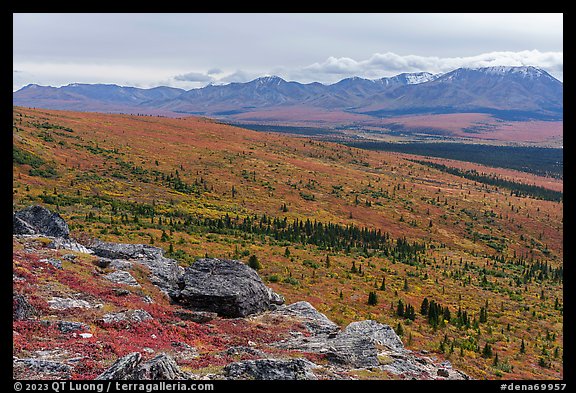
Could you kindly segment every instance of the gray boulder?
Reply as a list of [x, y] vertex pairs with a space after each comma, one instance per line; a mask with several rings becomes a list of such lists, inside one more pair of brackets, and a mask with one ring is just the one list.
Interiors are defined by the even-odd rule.
[[79, 331], [85, 331], [90, 330], [90, 326], [80, 322], [68, 321], [58, 321], [57, 325], [59, 330], [63, 333], [69, 333]]
[[232, 363], [224, 367], [224, 373], [227, 378], [237, 380], [237, 379], [266, 380], [317, 380], [317, 376], [310, 370], [318, 366], [306, 359], [297, 358], [299, 359], [280, 360], [276, 359], [268, 359], [250, 360]]
[[163, 257], [163, 249], [143, 244], [122, 244], [103, 242], [98, 242], [91, 247], [94, 254], [105, 259], [103, 260], [108, 265], [112, 265], [112, 260], [123, 260], [122, 263], [117, 264], [118, 268], [124, 268], [127, 266], [126, 262], [135, 262], [148, 267], [151, 273], [149, 277], [152, 283], [156, 285], [171, 296], [175, 295], [179, 289], [179, 283], [183, 274], [183, 270], [175, 260]]
[[71, 308], [90, 308], [94, 307], [91, 304], [84, 300], [69, 298], [51, 297], [53, 298], [47, 301], [51, 309], [63, 310]]
[[33, 235], [37, 233], [37, 231], [35, 227], [13, 214], [13, 234], [22, 235]]
[[122, 312], [114, 313], [108, 313], [103, 315], [102, 321], [105, 323], [113, 323], [125, 321], [132, 322], [140, 322], [148, 320], [153, 319], [153, 318], [147, 311], [138, 309], [136, 310], [130, 310]]
[[99, 241], [91, 247], [95, 255], [113, 260], [114, 259], [122, 259], [126, 260], [133, 259], [157, 259], [163, 257], [163, 250], [159, 248], [142, 244], [125, 244], [105, 242]]
[[378, 352], [372, 340], [368, 338], [354, 335], [339, 335], [336, 339], [328, 343], [327, 350], [325, 351], [326, 357], [331, 362], [343, 365], [347, 365], [359, 368], [365, 368], [379, 366]]
[[141, 354], [137, 352], [133, 352], [123, 357], [118, 359], [113, 365], [94, 379], [99, 380], [129, 380], [133, 379], [136, 372], [141, 361]]
[[94, 379], [99, 380], [178, 380], [191, 379], [191, 375], [181, 371], [173, 359], [165, 354], [161, 354], [146, 362], [141, 363], [142, 358], [140, 353], [135, 352], [118, 359], [111, 367]]
[[58, 269], [62, 269], [62, 261], [58, 259], [54, 258], [46, 258], [44, 259], [40, 259], [40, 262], [48, 263]]
[[371, 339], [375, 344], [383, 345], [393, 351], [402, 353], [406, 351], [402, 342], [398, 335], [395, 332], [389, 325], [385, 325], [372, 320], [363, 320], [365, 321], [352, 322], [345, 328], [342, 334], [345, 336], [365, 337]]
[[123, 270], [119, 270], [108, 274], [103, 277], [112, 282], [119, 284], [127, 285], [136, 287], [140, 287], [140, 285], [136, 279], [128, 272]]
[[169, 356], [165, 354], [161, 354], [142, 364], [137, 371], [135, 379], [144, 380], [182, 380], [191, 379], [190, 375], [180, 370], [180, 369], [174, 360]]
[[38, 359], [30, 358], [25, 358], [19, 359], [17, 358], [13, 360], [14, 366], [20, 365], [34, 372], [51, 374], [56, 373], [68, 373], [72, 371], [72, 367], [64, 363], [54, 361]]
[[56, 237], [49, 243], [47, 247], [53, 249], [61, 249], [73, 251], [88, 254], [92, 254], [92, 251], [83, 245], [69, 238], [65, 239], [65, 238]]
[[39, 313], [27, 300], [23, 295], [13, 291], [13, 320], [24, 320], [31, 319], [37, 317]]
[[69, 236], [69, 230], [68, 226], [58, 213], [54, 213], [44, 207], [37, 205], [33, 205], [17, 212], [13, 213], [13, 234], [19, 234], [32, 235], [37, 234], [57, 237], [68, 238]]
[[279, 308], [272, 312], [274, 314], [287, 316], [299, 319], [306, 328], [313, 334], [329, 334], [334, 333], [340, 330], [339, 326], [326, 317], [326, 316], [315, 309], [309, 302], [304, 301], [300, 301]]
[[182, 280], [182, 289], [173, 299], [185, 307], [196, 310], [216, 312], [219, 316], [230, 317], [243, 317], [271, 309], [272, 305], [270, 291], [263, 283], [255, 271], [240, 261], [223, 259], [199, 259], [185, 270]]

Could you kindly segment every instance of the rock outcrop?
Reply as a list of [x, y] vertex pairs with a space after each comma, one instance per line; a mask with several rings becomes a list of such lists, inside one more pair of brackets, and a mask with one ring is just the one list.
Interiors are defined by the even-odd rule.
[[175, 260], [163, 257], [163, 249], [143, 244], [121, 244], [105, 242], [98, 242], [90, 248], [94, 254], [105, 259], [109, 265], [114, 265], [114, 260], [123, 260], [115, 265], [126, 267], [126, 262], [135, 262], [143, 265], [149, 268], [151, 273], [150, 278], [151, 282], [159, 287], [170, 296], [176, 295], [179, 290], [178, 286], [182, 276], [183, 270]]
[[128, 272], [123, 270], [119, 270], [108, 274], [103, 277], [112, 282], [119, 284], [137, 287], [140, 287], [140, 285], [136, 279]]
[[58, 321], [57, 324], [59, 330], [63, 333], [70, 333], [78, 331], [86, 331], [90, 330], [90, 326], [80, 322], [68, 321]]
[[240, 261], [223, 259], [199, 259], [185, 270], [182, 280], [182, 288], [174, 298], [176, 302], [190, 309], [215, 312], [219, 315], [225, 317], [242, 317], [271, 309], [273, 304], [284, 299], [271, 296], [272, 291], [264, 285], [257, 273], [252, 269]]
[[129, 380], [134, 379], [141, 361], [142, 357], [139, 352], [133, 352], [123, 357], [118, 359], [114, 364], [94, 379], [99, 380]]
[[147, 311], [138, 309], [139, 310], [130, 310], [122, 312], [114, 313], [108, 313], [103, 315], [102, 321], [105, 323], [114, 323], [126, 321], [129, 322], [140, 322], [153, 319], [153, 318]]
[[61, 237], [67, 239], [69, 236], [69, 230], [68, 226], [58, 213], [52, 212], [44, 207], [37, 205], [33, 205], [17, 212], [13, 213], [13, 234], [36, 235], [44, 235], [57, 237]]
[[182, 371], [171, 357], [165, 354], [161, 354], [146, 362], [142, 363], [142, 355], [138, 352], [134, 352], [119, 359], [109, 368], [94, 379], [99, 380], [180, 380], [191, 379], [191, 375]]
[[421, 358], [405, 348], [400, 338], [391, 327], [372, 320], [359, 321], [351, 323], [342, 331], [334, 330], [328, 318], [316, 310], [309, 303], [300, 302], [281, 307], [269, 313], [273, 316], [289, 316], [300, 321], [313, 335], [306, 336], [296, 331], [289, 339], [279, 341], [275, 345], [281, 348], [321, 354], [335, 367], [342, 369], [354, 368], [359, 369], [378, 369], [395, 374], [418, 379], [437, 379], [438, 377], [452, 379], [469, 379], [465, 374], [448, 368], [445, 364], [436, 365], [432, 361]]
[[56, 237], [52, 239], [51, 243], [49, 243], [47, 247], [53, 249], [63, 249], [82, 253], [91, 254], [92, 252], [90, 249], [79, 243], [71, 239], [67, 238]]
[[[181, 370], [176, 363], [188, 364], [197, 357], [202, 365], [214, 360], [228, 363], [222, 370], [203, 377], [217, 379], [294, 380], [311, 379], [354, 379], [363, 373], [378, 371], [408, 379], [470, 379], [466, 375], [452, 368], [450, 363], [437, 361], [405, 349], [400, 338], [390, 326], [371, 320], [353, 322], [342, 329], [305, 300], [284, 306], [284, 298], [263, 283], [256, 271], [240, 261], [223, 259], [200, 259], [184, 270], [173, 259], [165, 258], [162, 249], [142, 244], [117, 244], [97, 241], [89, 249], [69, 239], [66, 223], [57, 215], [43, 208], [33, 206], [14, 214], [14, 232], [33, 236], [20, 236], [16, 239], [32, 246], [14, 254], [22, 275], [14, 273], [13, 312], [14, 334], [21, 343], [31, 331], [21, 327], [27, 325], [38, 326], [58, 335], [67, 334], [70, 340], [90, 339], [93, 321], [103, 330], [138, 324], [154, 318], [147, 309], [163, 324], [172, 324], [174, 331], [192, 329], [192, 337], [179, 333], [161, 337], [160, 329], [151, 334], [142, 326], [130, 333], [135, 341], [143, 335], [153, 339], [158, 345], [147, 344], [137, 349], [148, 356], [158, 355], [144, 363], [140, 352], [134, 352], [119, 359], [96, 379], [137, 380], [169, 380], [199, 378]], [[80, 361], [88, 356], [85, 352], [72, 353], [60, 348], [47, 351], [42, 347], [40, 351], [17, 352], [24, 358], [13, 357], [15, 376], [45, 379], [60, 378], [69, 379], [82, 368]], [[92, 275], [120, 305], [128, 300], [115, 298], [134, 294], [132, 308], [105, 313], [98, 301], [106, 302], [111, 300], [90, 287], [91, 292], [79, 292], [77, 288], [59, 291], [67, 283], [57, 279], [77, 269]], [[36, 288], [27, 282], [25, 268], [54, 278], [43, 293], [49, 307], [57, 314], [71, 315], [87, 323], [55, 319], [50, 316], [39, 320], [40, 313], [23, 296]], [[94, 261], [71, 254], [62, 255], [44, 248], [45, 240], [39, 241], [34, 236], [53, 238], [52, 247], [96, 254]], [[147, 281], [157, 285], [178, 306], [171, 305], [163, 299], [152, 299], [156, 292], [142, 291], [140, 285], [147, 286]], [[147, 267], [148, 276], [131, 274], [137, 264]], [[196, 348], [190, 345], [203, 340], [211, 341], [213, 336], [217, 336], [212, 344]], [[37, 260], [63, 270], [56, 273], [52, 267], [38, 266]], [[29, 254], [41, 249], [39, 258], [29, 258]], [[315, 364], [301, 355], [313, 359], [322, 359]], [[158, 308], [145, 306], [156, 301]], [[217, 316], [244, 320], [225, 320]], [[132, 287], [118, 287], [109, 282]], [[109, 325], [121, 322], [119, 326]]]
[[309, 302], [304, 301], [301, 301], [277, 308], [274, 312], [275, 315], [282, 315], [299, 319], [310, 332], [314, 334], [329, 334], [334, 333], [340, 330], [340, 327], [333, 322], [324, 315], [316, 310]]
[[276, 359], [266, 359], [250, 360], [232, 363], [224, 367], [224, 374], [228, 379], [257, 380], [313, 380], [318, 379], [315, 374], [310, 371], [317, 366], [308, 360], [299, 358], [297, 359], [282, 360]]
[[50, 308], [58, 310], [63, 310], [71, 308], [92, 308], [93, 306], [89, 303], [87, 301], [78, 299], [68, 298], [53, 297], [52, 299], [48, 300], [48, 305], [49, 303]]
[[191, 379], [190, 375], [180, 370], [180, 369], [174, 360], [169, 356], [165, 354], [161, 354], [142, 364], [137, 371], [136, 375], [136, 379], [143, 380], [180, 380]]
[[71, 366], [61, 362], [45, 360], [30, 358], [20, 358], [22, 359], [15, 358], [13, 361], [13, 368], [24, 368], [28, 370], [34, 372], [37, 376], [38, 374], [51, 375], [57, 375], [69, 378], [72, 368]]
[[13, 320], [23, 320], [32, 319], [38, 316], [39, 312], [28, 302], [24, 295], [14, 292], [13, 293]]

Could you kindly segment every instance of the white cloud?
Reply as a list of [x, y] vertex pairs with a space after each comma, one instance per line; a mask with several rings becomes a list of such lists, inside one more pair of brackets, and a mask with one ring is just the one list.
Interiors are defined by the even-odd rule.
[[13, 91], [29, 83], [35, 83], [43, 85], [60, 86], [75, 82], [80, 83], [112, 83], [128, 86], [153, 87], [162, 85], [190, 89], [205, 86], [207, 82], [215, 84], [224, 84], [234, 82], [247, 82], [264, 75], [277, 75], [287, 80], [292, 80], [304, 83], [319, 82], [327, 84], [336, 82], [347, 77], [356, 76], [372, 79], [396, 75], [403, 72], [412, 72], [425, 71], [435, 73], [444, 73], [460, 67], [515, 66], [531, 65], [542, 68], [560, 80], [563, 80], [563, 52], [542, 52], [537, 50], [489, 52], [467, 57], [443, 57], [412, 55], [400, 55], [392, 52], [376, 53], [363, 60], [359, 60], [349, 57], [329, 57], [323, 61], [304, 66], [284, 66], [257, 69], [253, 68], [242, 68], [232, 72], [213, 67], [204, 72], [192, 72], [163, 65], [159, 65], [95, 64], [61, 62], [13, 62]]
[[242, 70], [238, 70], [233, 73], [218, 79], [218, 82], [225, 83], [230, 83], [237, 82], [241, 83], [250, 81], [257, 78], [263, 74], [259, 73], [249, 72]]
[[207, 74], [195, 72], [190, 72], [185, 74], [177, 75], [173, 78], [177, 81], [198, 82], [212, 82], [213, 78]]
[[207, 71], [206, 74], [211, 75], [217, 74], [221, 74], [223, 72], [220, 68], [214, 67], [216, 68], [212, 68]]
[[527, 50], [518, 52], [506, 51], [484, 53], [476, 56], [458, 57], [443, 57], [408, 55], [400, 55], [391, 52], [383, 53], [376, 53], [367, 59], [358, 61], [347, 57], [331, 57], [320, 63], [316, 63], [294, 70], [285, 70], [285, 74], [294, 79], [303, 79], [311, 81], [324, 79], [334, 81], [351, 76], [358, 76], [372, 78], [391, 76], [404, 72], [412, 72], [425, 71], [435, 73], [443, 73], [462, 67], [515, 66], [526, 66], [531, 65], [544, 69], [561, 80], [563, 75], [563, 52], [541, 52], [537, 50]]

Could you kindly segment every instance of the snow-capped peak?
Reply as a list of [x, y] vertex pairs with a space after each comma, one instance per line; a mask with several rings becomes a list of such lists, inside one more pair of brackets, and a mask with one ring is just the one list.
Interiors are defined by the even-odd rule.
[[258, 84], [274, 84], [278, 85], [282, 82], [285, 81], [281, 78], [273, 75], [274, 76], [264, 76], [256, 79], [255, 82], [256, 80]]
[[489, 75], [499, 75], [503, 76], [509, 74], [517, 74], [523, 77], [533, 78], [542, 76], [547, 74], [546, 72], [536, 67], [532, 66], [491, 66], [489, 67], [482, 67], [470, 68], [470, 69], [482, 72]]
[[427, 72], [419, 72], [417, 73], [406, 73], [398, 75], [399, 76], [403, 76], [405, 79], [407, 84], [411, 85], [414, 84], [418, 84], [427, 82], [436, 79], [441, 74], [434, 74]]

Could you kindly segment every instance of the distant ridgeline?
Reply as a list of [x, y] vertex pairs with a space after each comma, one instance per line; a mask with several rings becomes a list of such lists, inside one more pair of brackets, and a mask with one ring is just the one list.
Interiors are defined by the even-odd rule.
[[409, 160], [435, 169], [471, 180], [482, 183], [510, 189], [511, 195], [520, 196], [527, 196], [539, 199], [554, 201], [562, 201], [563, 197], [563, 193], [558, 191], [551, 190], [543, 187], [516, 182], [502, 179], [496, 175], [487, 175], [483, 173], [480, 173], [473, 169], [471, 170], [463, 170], [432, 162], [420, 160]]
[[563, 179], [563, 149], [557, 148], [501, 146], [472, 144], [450, 143], [395, 143], [368, 141], [352, 142], [343, 143], [349, 146], [368, 150], [389, 151], [444, 158], [477, 163], [489, 166], [507, 168], [535, 174], [542, 176], [550, 176]]

